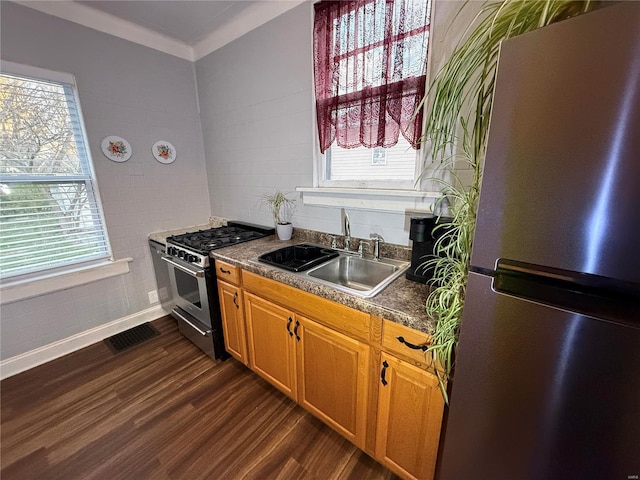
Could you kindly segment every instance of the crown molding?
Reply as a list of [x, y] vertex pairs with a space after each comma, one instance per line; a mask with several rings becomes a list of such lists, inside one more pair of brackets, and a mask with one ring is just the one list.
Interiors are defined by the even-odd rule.
[[270, 2], [266, 1], [256, 3], [221, 28], [212, 32], [193, 46], [103, 11], [70, 0], [52, 1], [12, 0], [17, 4], [100, 31], [107, 34], [193, 62], [202, 58], [216, 50], [307, 0], [298, 0]]
[[244, 10], [241, 14], [220, 28], [210, 33], [194, 45], [193, 50], [193, 54], [194, 60], [198, 60], [236, 39], [303, 3], [309, 0], [291, 0], [284, 2], [280, 1], [276, 2], [269, 2], [267, 1], [257, 2], [249, 8]]
[[88, 6], [71, 1], [34, 1], [14, 0], [14, 3], [94, 29], [171, 55], [188, 60], [193, 61], [193, 49], [184, 43], [126, 20]]

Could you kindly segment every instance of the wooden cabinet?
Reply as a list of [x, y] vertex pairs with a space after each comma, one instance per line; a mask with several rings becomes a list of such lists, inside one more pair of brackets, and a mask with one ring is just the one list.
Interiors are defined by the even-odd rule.
[[366, 436], [370, 348], [368, 344], [337, 331], [287, 308], [275, 304], [247, 291], [245, 295], [245, 306], [248, 336], [250, 367], [257, 373], [358, 446], [364, 449]]
[[[423, 347], [429, 342], [429, 336], [405, 326], [376, 317], [243, 270], [242, 275], [249, 367], [302, 406], [399, 475], [407, 479], [432, 479], [435, 469], [444, 404], [436, 375]], [[225, 307], [233, 302], [223, 301]]]
[[222, 281], [218, 281], [218, 288], [223, 329], [225, 349], [235, 358], [246, 365], [248, 364], [246, 336], [242, 297], [242, 291], [240, 287], [226, 283]]
[[296, 348], [294, 332], [294, 313], [250, 293], [245, 293], [245, 300], [249, 350], [249, 367], [284, 393], [293, 399], [297, 399], [296, 368]]
[[297, 348], [298, 386], [298, 401], [301, 405], [331, 426], [360, 448], [364, 448], [367, 417], [368, 371], [370, 348], [367, 344], [351, 338], [304, 317], [297, 317], [295, 321], [300, 323], [298, 334], [300, 338]]
[[433, 479], [435, 470], [444, 405], [437, 377], [434, 373], [415, 366], [382, 351], [380, 363], [380, 373], [378, 394], [375, 457], [383, 464], [404, 478], [411, 479]]
[[383, 321], [382, 349], [391, 354], [414, 365], [424, 368], [433, 368], [433, 363], [431, 355], [427, 356], [425, 352], [429, 344], [431, 339], [429, 335], [397, 323], [386, 320]]
[[216, 260], [215, 263], [216, 276], [218, 280], [220, 280], [236, 285], [240, 285], [241, 272], [240, 268], [236, 266], [220, 260]]
[[241, 362], [248, 366], [248, 356], [246, 334], [243, 304], [243, 293], [240, 286], [241, 280], [241, 268], [222, 261], [216, 260], [215, 264], [216, 276], [218, 280], [218, 289], [225, 347], [228, 353]]

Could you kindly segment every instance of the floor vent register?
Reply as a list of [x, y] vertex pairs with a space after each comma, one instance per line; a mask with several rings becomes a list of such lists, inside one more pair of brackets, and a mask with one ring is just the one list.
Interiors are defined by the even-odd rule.
[[113, 353], [118, 353], [127, 350], [143, 343], [160, 334], [158, 330], [148, 323], [144, 323], [108, 338], [103, 340]]

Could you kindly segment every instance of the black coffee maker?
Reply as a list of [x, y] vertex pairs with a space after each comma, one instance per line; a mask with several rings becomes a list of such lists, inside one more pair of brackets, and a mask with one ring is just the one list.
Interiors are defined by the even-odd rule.
[[432, 215], [427, 215], [423, 217], [414, 217], [410, 219], [410, 234], [409, 238], [413, 241], [411, 261], [411, 264], [405, 275], [407, 279], [421, 283], [425, 283], [432, 278], [433, 272], [433, 267], [426, 267], [425, 264], [428, 260], [433, 259], [433, 250], [435, 241], [447, 230], [444, 228], [440, 228], [434, 233], [434, 229], [437, 224], [449, 223], [451, 218]]

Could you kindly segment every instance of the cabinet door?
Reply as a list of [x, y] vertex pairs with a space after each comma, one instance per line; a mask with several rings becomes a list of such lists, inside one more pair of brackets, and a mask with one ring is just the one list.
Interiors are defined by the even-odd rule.
[[434, 475], [444, 403], [440, 390], [437, 377], [433, 374], [398, 359], [383, 352], [381, 356], [376, 439], [375, 455], [378, 460], [400, 475], [407, 478], [432, 479]]
[[296, 341], [298, 349], [298, 400], [300, 404], [331, 426], [360, 448], [364, 448], [366, 432], [368, 382], [369, 378], [368, 370], [370, 350], [369, 346], [303, 317], [298, 316], [295, 320], [300, 322], [298, 333], [300, 340]]
[[224, 282], [218, 281], [218, 287], [225, 345], [227, 352], [243, 363], [248, 365], [246, 333], [244, 319], [244, 314], [242, 304], [242, 293], [239, 287], [234, 286]]
[[295, 356], [294, 317], [293, 313], [261, 298], [245, 292], [245, 310], [248, 332], [249, 358], [249, 367], [290, 397], [296, 400], [296, 360]]

